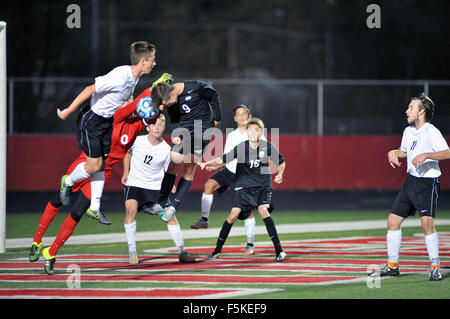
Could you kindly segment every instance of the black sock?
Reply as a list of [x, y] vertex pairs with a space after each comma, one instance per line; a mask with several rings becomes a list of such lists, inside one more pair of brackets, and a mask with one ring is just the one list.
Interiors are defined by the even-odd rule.
[[207, 222], [208, 220], [208, 218], [206, 217], [201, 217], [203, 221]]
[[262, 220], [265, 222], [265, 223], [267, 231], [273, 243], [275, 249], [276, 255], [277, 257], [279, 254], [282, 250], [280, 241], [278, 237], [276, 227], [274, 222], [271, 217], [268, 217]]
[[166, 203], [176, 180], [176, 175], [171, 174], [169, 173], [165, 173], [161, 186], [160, 195], [159, 194], [158, 204], [162, 206], [163, 208], [166, 207]]
[[220, 231], [216, 246], [215, 250], [214, 250], [213, 254], [220, 253], [225, 242], [228, 236], [233, 224], [229, 224], [226, 219]]
[[189, 181], [183, 178], [181, 178], [177, 186], [177, 188], [176, 193], [175, 193], [173, 202], [170, 204], [176, 208], [174, 209], [178, 209], [179, 205], [180, 205], [182, 200], [184, 196], [189, 190], [192, 184], [192, 181]]

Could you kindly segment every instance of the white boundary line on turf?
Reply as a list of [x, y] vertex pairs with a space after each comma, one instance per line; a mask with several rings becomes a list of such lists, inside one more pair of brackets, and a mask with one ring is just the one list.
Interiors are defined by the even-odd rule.
[[[328, 232], [337, 231], [365, 230], [374, 229], [386, 229], [386, 220], [381, 220], [350, 221], [342, 222], [311, 223], [293, 224], [280, 224], [276, 226], [278, 234], [297, 233]], [[71, 236], [64, 245], [85, 244], [91, 244], [112, 243], [121, 242], [126, 243], [125, 231], [120, 233], [98, 234], [79, 235]], [[184, 239], [215, 238], [219, 235], [220, 228], [198, 229], [200, 230], [182, 229]], [[172, 240], [168, 231], [160, 231], [136, 232], [136, 241], [165, 240]], [[29, 248], [33, 242], [32, 237], [28, 238], [14, 238], [6, 239], [6, 248]], [[234, 226], [231, 230], [229, 236], [245, 236], [245, 227], [241, 226]], [[402, 227], [421, 227], [420, 220], [416, 218], [403, 221]], [[266, 226], [255, 226], [255, 235], [267, 234]], [[446, 225], [450, 225], [450, 219], [435, 219], [435, 226]], [[55, 237], [43, 237], [44, 246], [50, 245], [54, 241]]]

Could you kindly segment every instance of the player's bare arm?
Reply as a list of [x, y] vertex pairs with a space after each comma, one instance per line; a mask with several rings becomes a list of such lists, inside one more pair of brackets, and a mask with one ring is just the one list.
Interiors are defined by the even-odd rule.
[[202, 170], [206, 168], [218, 166], [222, 164], [223, 164], [222, 159], [223, 158], [218, 157], [209, 161], [200, 163], [200, 162], [197, 164]]
[[95, 84], [86, 87], [74, 100], [69, 107], [61, 111], [58, 107], [57, 112], [57, 114], [59, 118], [63, 120], [67, 119], [69, 115], [75, 111], [88, 99], [95, 93]]
[[446, 150], [437, 152], [425, 153], [418, 155], [412, 160], [412, 164], [417, 168], [419, 166], [427, 159], [437, 160], [439, 161], [446, 160], [450, 159], [450, 148]]
[[121, 179], [121, 183], [124, 185], [126, 184], [130, 169], [130, 166], [132, 153], [130, 150], [125, 156], [123, 160], [123, 174]]
[[277, 174], [274, 179], [274, 182], [278, 184], [281, 184], [283, 181], [283, 175], [286, 167], [285, 162], [282, 162], [277, 168]]
[[394, 168], [397, 166], [400, 167], [401, 165], [400, 161], [399, 163], [399, 158], [406, 158], [407, 156], [407, 154], [401, 150], [399, 149], [395, 149], [397, 150], [392, 150], [388, 152], [388, 160], [390, 165]]

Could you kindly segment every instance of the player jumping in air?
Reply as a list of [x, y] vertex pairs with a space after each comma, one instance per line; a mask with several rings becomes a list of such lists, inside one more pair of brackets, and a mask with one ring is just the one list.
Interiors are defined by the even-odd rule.
[[[58, 212], [62, 205], [59, 195], [54, 199], [48, 202], [39, 222], [36, 234], [33, 239], [33, 243], [30, 249], [29, 258], [31, 262], [37, 261], [42, 253], [46, 259], [45, 271], [52, 272], [56, 253], [58, 250], [71, 235], [82, 216], [90, 204], [91, 192], [89, 178], [86, 178], [74, 184], [69, 195], [71, 197], [70, 214], [63, 223], [57, 236], [51, 247], [42, 250], [43, 246], [42, 239], [48, 227]], [[128, 150], [134, 142], [138, 134], [143, 131], [150, 122], [156, 121], [156, 119], [149, 121], [141, 118], [134, 114], [138, 102], [142, 97], [149, 96], [152, 89], [148, 88], [141, 93], [132, 103], [126, 103], [115, 112], [111, 151], [106, 161], [105, 170], [105, 182], [109, 179], [112, 173], [112, 167], [124, 158]], [[86, 157], [83, 152], [70, 166], [67, 172], [68, 175], [77, 167], [86, 163]], [[163, 81], [171, 81], [172, 76], [166, 73], [155, 82], [156, 83]], [[111, 223], [103, 214], [98, 220], [102, 224], [109, 224]]]
[[87, 86], [73, 101], [70, 106], [63, 110], [57, 109], [57, 116], [64, 120], [90, 98], [90, 106], [82, 107], [78, 123], [78, 130], [77, 139], [79, 147], [86, 153], [86, 162], [82, 165], [77, 166], [69, 175], [64, 175], [61, 179], [60, 196], [61, 202], [66, 206], [69, 202], [69, 195], [74, 184], [78, 181], [90, 177], [91, 189], [91, 202], [86, 211], [87, 215], [98, 220], [104, 217], [100, 205], [105, 179], [105, 162], [110, 152], [114, 118], [115, 111], [126, 101], [131, 97], [140, 77], [151, 72], [156, 63], [155, 59], [156, 49], [154, 45], [144, 41], [131, 43], [130, 52], [131, 65], [124, 65], [115, 68], [106, 75], [97, 77], [94, 84]]
[[174, 131], [172, 132], [173, 140], [171, 155], [172, 160], [162, 182], [159, 204], [164, 208], [174, 185], [178, 173], [184, 161], [183, 174], [176, 188], [176, 192], [173, 200], [166, 209], [170, 213], [175, 212], [181, 203], [182, 199], [191, 187], [193, 180], [197, 163], [201, 158], [204, 151], [209, 143], [209, 139], [204, 139], [204, 132], [208, 129], [217, 126], [221, 119], [221, 107], [219, 98], [216, 91], [210, 86], [203, 82], [197, 81], [185, 81], [170, 85], [165, 83], [158, 84], [152, 91], [151, 97], [154, 104], [160, 106], [161, 111], [167, 108]]

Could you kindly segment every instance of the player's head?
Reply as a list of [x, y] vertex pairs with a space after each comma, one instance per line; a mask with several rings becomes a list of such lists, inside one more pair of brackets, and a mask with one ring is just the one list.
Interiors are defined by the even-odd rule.
[[258, 142], [263, 133], [264, 128], [264, 124], [263, 121], [258, 118], [253, 118], [248, 121], [247, 122], [246, 126], [247, 130], [247, 134], [250, 142]]
[[148, 125], [147, 128], [146, 128], [150, 136], [151, 136], [156, 139], [157, 139], [161, 138], [166, 126], [166, 120], [164, 114], [160, 113], [156, 120], [157, 121]]
[[178, 100], [178, 95], [175, 93], [173, 85], [166, 83], [159, 83], [159, 84], [152, 88], [151, 93], [152, 103], [153, 101], [154, 105], [158, 105], [162, 106], [162, 110], [160, 107], [161, 112], [163, 110], [167, 107], [176, 104]]
[[410, 102], [406, 111], [408, 124], [412, 124], [419, 120], [423, 115], [425, 122], [430, 122], [433, 118], [435, 109], [435, 105], [433, 101], [427, 96], [423, 92], [418, 96], [412, 97]]
[[412, 98], [411, 101], [419, 101], [419, 109], [424, 111], [425, 113], [425, 118], [426, 122], [431, 122], [433, 118], [435, 110], [435, 105], [433, 101], [426, 95], [422, 92], [419, 96], [415, 97]]
[[155, 58], [156, 53], [156, 49], [155, 45], [151, 44], [146, 41], [138, 41], [131, 44], [130, 49], [130, 56], [131, 64], [135, 66], [140, 66], [142, 70], [142, 74], [149, 74], [154, 66], [156, 65]]
[[248, 120], [250, 120], [252, 117], [250, 109], [247, 105], [241, 104], [233, 108], [233, 113], [235, 122], [237, 123], [238, 127], [245, 127]]

